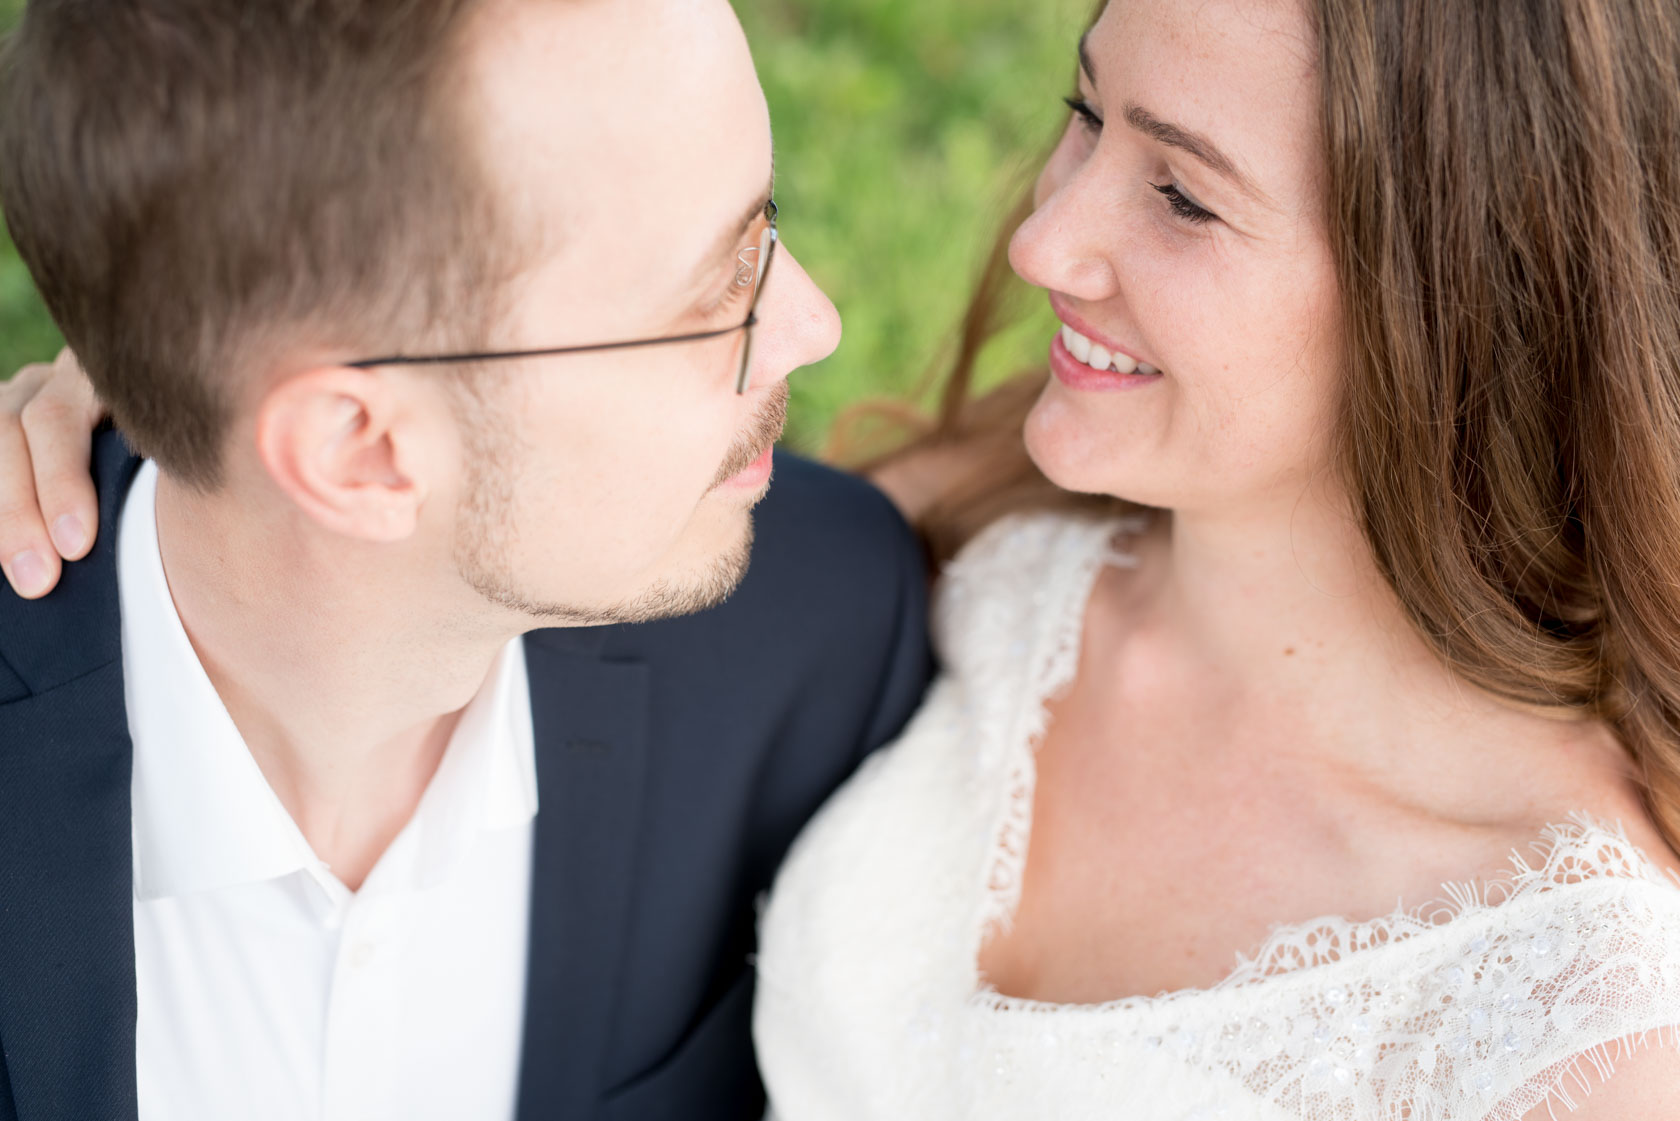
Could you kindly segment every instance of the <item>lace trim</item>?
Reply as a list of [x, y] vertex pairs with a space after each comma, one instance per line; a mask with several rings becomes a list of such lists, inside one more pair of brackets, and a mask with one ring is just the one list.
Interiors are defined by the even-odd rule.
[[1400, 908], [1388, 915], [1359, 922], [1331, 915], [1276, 927], [1254, 955], [1239, 955], [1235, 969], [1210, 987], [1182, 989], [1155, 995], [1134, 995], [1102, 1003], [1064, 1004], [1007, 996], [989, 988], [977, 990], [972, 1003], [990, 1011], [1109, 1013], [1140, 1009], [1162, 1009], [1195, 999], [1219, 995], [1268, 981], [1346, 963], [1355, 956], [1405, 943], [1422, 935], [1438, 934], [1536, 896], [1564, 888], [1633, 881], [1680, 890], [1680, 875], [1660, 868], [1627, 837], [1624, 827], [1599, 822], [1584, 813], [1574, 813], [1563, 823], [1548, 825], [1530, 846], [1538, 864], [1513, 849], [1511, 875], [1498, 880], [1448, 882], [1440, 898], [1413, 909]]
[[[1053, 560], [1066, 566], [1057, 568], [1048, 585], [1058, 597], [1054, 603], [1045, 603], [1047, 623], [1038, 630], [1028, 618], [1015, 621], [1022, 634], [1036, 631], [1036, 644], [1027, 661], [1025, 702], [1017, 707], [1015, 721], [1003, 724], [1000, 757], [1004, 777], [1002, 801], [991, 830], [991, 856], [983, 871], [984, 884], [978, 924], [979, 941], [1008, 927], [1018, 906], [1029, 842], [1036, 780], [1035, 754], [1049, 724], [1049, 705], [1070, 687], [1077, 672], [1086, 608], [1100, 572], [1108, 566], [1133, 567], [1137, 559], [1119, 548], [1119, 538], [1143, 533], [1150, 521], [1146, 516], [1131, 516], [1094, 522], [1069, 522], [1064, 515], [1007, 520], [998, 527], [1000, 536], [1033, 529], [1062, 538], [1073, 526], [1079, 548]], [[1045, 557], [1037, 550], [1024, 559], [1041, 567]], [[1019, 677], [1012, 665], [1004, 673]], [[983, 554], [988, 543], [976, 541]]]
[[[1041, 1065], [1046, 1046], [1069, 1053], [1087, 1071], [1158, 1051], [1184, 1070], [1190, 1090], [1226, 1100], [1191, 1117], [1248, 1117], [1253, 1098], [1302, 1121], [1362, 1121], [1377, 1117], [1432, 1121], [1520, 1121], [1539, 1106], [1574, 1108], [1632, 1051], [1649, 1043], [1680, 1046], [1680, 878], [1660, 870], [1621, 831], [1578, 814], [1543, 831], [1533, 862], [1515, 851], [1511, 876], [1484, 884], [1449, 884], [1441, 901], [1358, 924], [1334, 917], [1278, 928], [1261, 949], [1215, 986], [1090, 1005], [1054, 1005], [978, 992], [967, 1006], [993, 1047], [992, 1063], [999, 1071]], [[1289, 982], [1281, 991], [1256, 992], [1262, 982]]]

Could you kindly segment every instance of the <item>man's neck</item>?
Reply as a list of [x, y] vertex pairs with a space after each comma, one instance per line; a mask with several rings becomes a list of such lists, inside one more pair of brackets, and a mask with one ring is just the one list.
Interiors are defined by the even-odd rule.
[[253, 515], [247, 503], [236, 514], [224, 498], [199, 496], [160, 476], [157, 499], [158, 543], [175, 608], [201, 663], [261, 771], [314, 850], [352, 891], [358, 888], [415, 811], [443, 756], [462, 710], [483, 686], [503, 645], [518, 632], [483, 625], [462, 605], [437, 604], [408, 572], [392, 568], [388, 553], [314, 535], [284, 509]]

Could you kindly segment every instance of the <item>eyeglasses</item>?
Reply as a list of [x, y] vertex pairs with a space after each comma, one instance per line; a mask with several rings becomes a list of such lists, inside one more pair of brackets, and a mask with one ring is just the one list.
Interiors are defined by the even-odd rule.
[[758, 246], [744, 248], [737, 255], [734, 285], [744, 288], [750, 286], [752, 290], [747, 317], [740, 324], [712, 331], [583, 345], [525, 350], [419, 356], [394, 355], [345, 363], [348, 367], [364, 369], [382, 366], [459, 364], [554, 356], [690, 343], [726, 336], [738, 332], [745, 332], [735, 390], [737, 396], [745, 393], [749, 380], [753, 330], [758, 323], [756, 312], [779, 238], [777, 223], [778, 208], [772, 199], [764, 208], [768, 224]]

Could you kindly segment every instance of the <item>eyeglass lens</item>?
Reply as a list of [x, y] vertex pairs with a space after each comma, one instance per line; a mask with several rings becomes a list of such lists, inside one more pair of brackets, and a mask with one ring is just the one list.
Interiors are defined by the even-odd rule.
[[744, 394], [749, 385], [753, 335], [757, 319], [757, 309], [762, 296], [778, 239], [774, 210], [770, 212], [770, 224], [763, 233], [757, 253], [758, 268], [753, 282], [754, 286], [745, 327], [741, 361], [735, 389], [737, 395]]

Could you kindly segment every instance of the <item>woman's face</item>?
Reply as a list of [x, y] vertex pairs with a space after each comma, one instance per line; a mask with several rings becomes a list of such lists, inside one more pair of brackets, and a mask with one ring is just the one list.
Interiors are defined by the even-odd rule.
[[1293, 0], [1112, 0], [1084, 42], [1077, 108], [1036, 186], [1036, 211], [1012, 239], [1011, 263], [1024, 279], [1047, 290], [1064, 328], [1050, 348], [1053, 377], [1026, 423], [1027, 448], [1050, 479], [1069, 490], [1109, 494], [1173, 510], [1257, 510], [1257, 502], [1293, 502], [1309, 479], [1328, 466], [1340, 362], [1335, 274], [1325, 230], [1315, 45], [1305, 14]]

